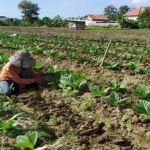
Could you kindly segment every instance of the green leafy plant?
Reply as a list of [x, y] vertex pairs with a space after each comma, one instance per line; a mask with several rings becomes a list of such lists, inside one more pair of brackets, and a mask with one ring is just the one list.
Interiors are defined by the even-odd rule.
[[113, 106], [118, 106], [116, 107], [121, 106], [122, 106], [126, 105], [127, 99], [128, 98], [121, 99], [118, 94], [117, 92], [112, 92], [109, 97], [102, 98], [102, 101], [107, 102], [105, 103], [109, 104]]
[[132, 54], [128, 53], [125, 53], [120, 56], [124, 59], [131, 59], [133, 57]]
[[108, 82], [108, 83], [110, 87], [113, 91], [119, 91], [126, 90], [127, 82], [126, 81], [122, 82], [119, 84], [118, 84], [116, 79], [110, 79]]
[[53, 65], [55, 66], [48, 66], [48, 70], [54, 73], [56, 73], [58, 70], [57, 65]]
[[83, 85], [87, 83], [87, 81], [84, 77], [83, 73], [73, 73], [71, 74], [66, 74], [61, 76], [60, 81], [60, 87], [61, 85], [68, 86], [69, 86], [73, 89], [79, 88]]
[[104, 95], [109, 89], [110, 88], [105, 89], [104, 87], [100, 87], [97, 85], [93, 85], [91, 82], [89, 85], [89, 89], [93, 96], [98, 97], [100, 97]]
[[37, 131], [32, 131], [34, 132], [29, 132], [29, 133], [25, 135], [21, 135], [17, 136], [16, 141], [16, 142], [15, 146], [18, 147], [27, 148], [31, 150], [34, 150], [35, 145], [37, 141], [38, 135]]
[[0, 63], [3, 63], [4, 64], [8, 62], [8, 54], [6, 53], [0, 52]]
[[43, 77], [44, 79], [47, 83], [47, 84], [57, 86], [55, 87], [59, 87], [60, 80], [62, 73], [61, 71], [58, 71], [56, 72], [52, 75], [50, 75]]
[[12, 110], [13, 105], [13, 101], [8, 97], [5, 95], [0, 95], [0, 112], [4, 112], [4, 109], [10, 107]]
[[150, 71], [150, 67], [146, 67], [144, 68], [140, 68], [138, 72], [137, 70], [137, 73], [144, 74], [148, 74]]
[[121, 67], [122, 66], [121, 62], [111, 62], [107, 63], [104, 63], [105, 66], [110, 69], [117, 69]]
[[50, 50], [45, 50], [44, 49], [43, 54], [50, 56], [54, 56], [58, 58], [61, 58], [62, 57], [62, 53], [58, 52], [58, 50], [54, 49]]
[[135, 90], [135, 94], [141, 98], [150, 98], [150, 91], [149, 87], [143, 84], [139, 84], [136, 88]]
[[133, 106], [134, 111], [135, 111], [143, 117], [147, 119], [150, 119], [150, 102], [149, 102], [145, 100], [141, 100], [140, 103], [136, 104], [138, 105]]
[[35, 71], [40, 73], [41, 72], [45, 71], [45, 69], [43, 65], [43, 64], [38, 62], [37, 64], [36, 62], [36, 66], [35, 64], [34, 69]]
[[1, 129], [3, 134], [8, 134], [10, 130], [11, 129], [16, 126], [18, 125], [18, 121], [14, 119], [16, 119], [21, 113], [17, 113], [19, 114], [16, 114], [12, 117], [9, 119], [5, 121], [3, 121], [0, 117], [0, 129]]
[[133, 70], [138, 70], [138, 67], [140, 60], [135, 60], [134, 62], [130, 62], [126, 65], [128, 69]]

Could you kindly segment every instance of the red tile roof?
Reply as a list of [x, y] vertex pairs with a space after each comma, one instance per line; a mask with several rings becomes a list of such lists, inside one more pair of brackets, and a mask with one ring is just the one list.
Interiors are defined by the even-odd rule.
[[107, 16], [103, 15], [99, 15], [89, 14], [85, 16], [86, 20], [93, 20], [94, 21], [103, 20], [107, 21], [105, 20], [109, 20]]
[[142, 7], [134, 9], [129, 12], [128, 12], [125, 14], [123, 15], [127, 17], [134, 16], [139, 16], [139, 14], [145, 10], [145, 7]]

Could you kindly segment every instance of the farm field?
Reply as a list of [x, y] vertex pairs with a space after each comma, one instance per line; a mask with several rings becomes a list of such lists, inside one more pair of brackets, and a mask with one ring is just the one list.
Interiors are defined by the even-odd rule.
[[[150, 65], [150, 30], [123, 30], [119, 29], [83, 30], [72, 30], [61, 28], [32, 28], [0, 27], [0, 68], [7, 62], [9, 56], [19, 49], [26, 49], [30, 51], [37, 62], [36, 66], [34, 67], [35, 71], [40, 72], [44, 70], [53, 72], [55, 76], [46, 77], [47, 84], [39, 85], [38, 89], [34, 87], [30, 87], [23, 89], [19, 95], [12, 95], [11, 99], [1, 95], [0, 118], [0, 138], [1, 140], [0, 149], [5, 150], [17, 150], [23, 148], [27, 145], [30, 150], [35, 149], [42, 146], [49, 145], [47, 149], [52, 150], [108, 150], [112, 149], [119, 150], [148, 150], [150, 146]], [[109, 43], [110, 47], [103, 63], [102, 61]]]

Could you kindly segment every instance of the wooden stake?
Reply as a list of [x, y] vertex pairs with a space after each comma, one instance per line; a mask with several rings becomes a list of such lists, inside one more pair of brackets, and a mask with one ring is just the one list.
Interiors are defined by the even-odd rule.
[[111, 42], [112, 41], [110, 41], [106, 50], [104, 56], [100, 65], [101, 68], [103, 63], [105, 59], [105, 58], [110, 46]]

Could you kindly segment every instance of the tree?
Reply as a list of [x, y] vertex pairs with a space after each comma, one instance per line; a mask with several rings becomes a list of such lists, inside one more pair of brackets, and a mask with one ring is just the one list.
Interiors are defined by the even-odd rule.
[[146, 27], [150, 29], [150, 7], [146, 7], [144, 11], [140, 14], [138, 20], [139, 18], [139, 26], [142, 28]]
[[119, 22], [120, 22], [124, 14], [128, 12], [130, 9], [131, 8], [126, 5], [122, 5], [124, 6], [120, 6], [120, 9], [119, 7], [118, 12], [116, 16], [116, 20]]
[[25, 22], [26, 21], [30, 23], [34, 23], [35, 20], [36, 22], [39, 18], [38, 17], [39, 13], [37, 12], [41, 9], [38, 7], [38, 4], [35, 4], [31, 2], [26, 0], [22, 0], [18, 5], [18, 7], [21, 11], [22, 15], [23, 14], [22, 18]]
[[129, 10], [130, 12], [130, 7], [126, 6], [128, 5], [122, 5], [124, 6], [120, 6], [119, 11], [119, 13], [124, 14], [128, 12]]
[[108, 6], [104, 8], [104, 15], [108, 16], [109, 19], [115, 20], [115, 17], [118, 11], [117, 12], [117, 8], [112, 5], [108, 5]]

